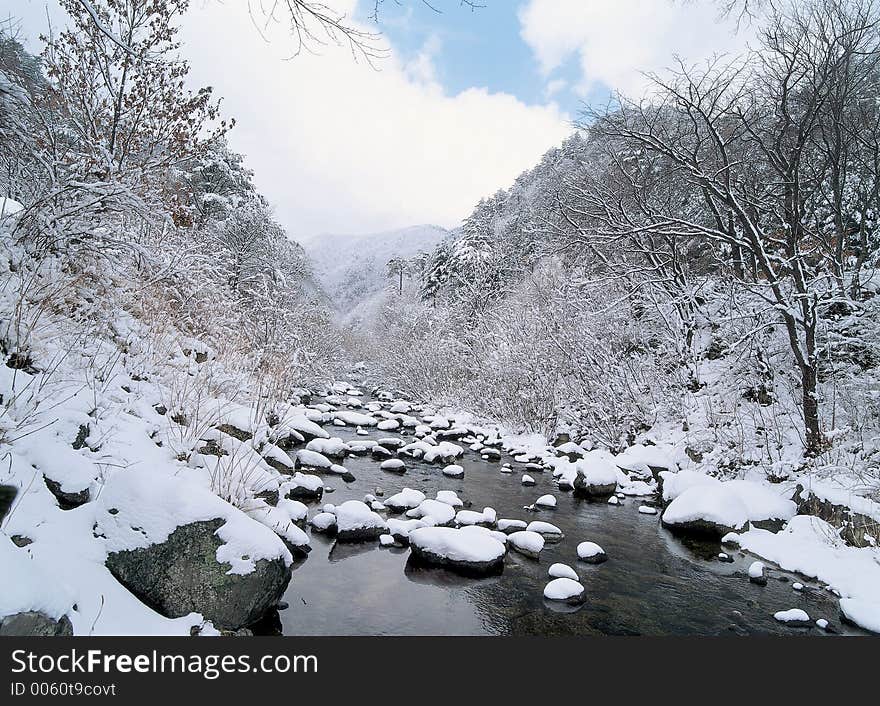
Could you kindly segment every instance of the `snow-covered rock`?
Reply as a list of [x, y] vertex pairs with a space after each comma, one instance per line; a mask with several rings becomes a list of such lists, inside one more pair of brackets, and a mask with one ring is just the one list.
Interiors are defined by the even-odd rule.
[[554, 563], [549, 567], [548, 574], [551, 578], [568, 578], [575, 581], [580, 580], [575, 570], [567, 564], [561, 563]]
[[590, 541], [586, 541], [578, 544], [577, 549], [577, 554], [580, 561], [591, 564], [597, 564], [605, 562], [608, 558], [606, 553], [600, 545]]
[[507, 534], [527, 529], [528, 523], [522, 520], [514, 519], [498, 519], [496, 525], [498, 530]]
[[331, 535], [336, 534], [337, 524], [336, 515], [330, 512], [322, 511], [322, 512], [315, 514], [311, 519], [309, 523], [312, 527], [314, 531]]
[[508, 545], [518, 552], [532, 558], [537, 559], [544, 547], [545, 541], [543, 536], [533, 531], [523, 530], [508, 535]]
[[168, 617], [181, 617], [193, 612], [201, 613], [217, 627], [234, 630], [255, 623], [280, 599], [290, 579], [291, 552], [273, 531], [225, 502], [199, 484], [178, 476], [165, 475], [146, 468], [136, 468], [114, 474], [105, 486], [99, 501], [100, 507], [94, 532], [104, 539], [107, 554], [106, 566], [117, 580]]
[[780, 622], [795, 626], [804, 627], [811, 627], [812, 623], [808, 614], [802, 609], [793, 608], [783, 611], [779, 611], [774, 614], [774, 618]]
[[389, 510], [393, 512], [401, 513], [416, 507], [424, 501], [427, 497], [420, 491], [405, 487], [402, 491], [386, 499], [384, 503]]
[[343, 503], [336, 508], [337, 531], [337, 540], [341, 542], [359, 542], [376, 540], [381, 535], [387, 532], [387, 526], [384, 520], [364, 503], [356, 500], [351, 500]]
[[551, 494], [545, 494], [537, 499], [535, 505], [542, 508], [552, 509], [557, 507], [557, 499]]
[[590, 498], [605, 498], [616, 491], [618, 480], [618, 470], [611, 455], [603, 450], [594, 450], [589, 452], [575, 463], [576, 474], [573, 479], [574, 493], [581, 497]]
[[502, 543], [487, 534], [444, 527], [427, 527], [414, 530], [409, 535], [413, 562], [439, 566], [470, 575], [489, 575], [503, 571], [503, 561], [506, 549]]
[[395, 458], [384, 460], [380, 465], [381, 470], [392, 473], [401, 474], [406, 473], [406, 468], [405, 464], [402, 460]]
[[447, 490], [441, 490], [436, 492], [436, 500], [449, 505], [454, 508], [463, 506], [463, 501], [460, 499], [455, 491]]
[[718, 484], [700, 484], [691, 486], [672, 501], [661, 516], [663, 525], [673, 530], [686, 533], [705, 535], [719, 539], [730, 532], [748, 529], [748, 509], [736, 493], [724, 488], [724, 484]]
[[408, 510], [406, 514], [409, 518], [419, 519], [429, 526], [448, 526], [454, 522], [456, 515], [455, 509], [448, 504], [437, 500], [425, 499], [415, 508]]
[[544, 598], [554, 601], [560, 601], [575, 605], [585, 602], [586, 595], [584, 586], [576, 580], [565, 577], [554, 579], [547, 583], [543, 591]]
[[564, 534], [560, 528], [550, 523], [541, 521], [533, 521], [527, 525], [526, 531], [535, 532], [543, 536], [546, 541], [553, 542], [559, 542], [564, 536]]
[[453, 478], [463, 478], [465, 472], [463, 466], [452, 464], [445, 467], [442, 471], [443, 475]]

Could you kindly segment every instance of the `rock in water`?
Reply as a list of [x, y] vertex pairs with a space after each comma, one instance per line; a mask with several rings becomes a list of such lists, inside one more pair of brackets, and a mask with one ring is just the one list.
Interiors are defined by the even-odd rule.
[[607, 561], [607, 553], [596, 543], [587, 541], [579, 544], [577, 550], [579, 560], [591, 564], [598, 564]]
[[577, 581], [570, 578], [562, 577], [550, 581], [545, 587], [543, 593], [544, 597], [549, 600], [562, 601], [574, 605], [578, 605], [585, 602], [585, 591], [584, 586]]
[[508, 535], [508, 542], [511, 547], [519, 553], [534, 559], [538, 559], [541, 551], [543, 550], [545, 542], [542, 535], [533, 531], [523, 530]]
[[255, 623], [277, 604], [287, 587], [292, 571], [282, 558], [257, 560], [253, 572], [246, 574], [228, 574], [230, 566], [217, 560], [217, 551], [223, 543], [216, 533], [225, 523], [221, 518], [178, 526], [163, 542], [142, 548], [112, 552], [107, 557], [106, 566], [117, 579], [136, 596], [165, 616], [175, 618], [198, 612], [220, 629], [235, 630]]
[[470, 532], [452, 528], [440, 527], [425, 527], [410, 532], [409, 539], [412, 551], [411, 560], [417, 564], [440, 566], [465, 575], [482, 576], [502, 573], [506, 547], [496, 539], [486, 534]]

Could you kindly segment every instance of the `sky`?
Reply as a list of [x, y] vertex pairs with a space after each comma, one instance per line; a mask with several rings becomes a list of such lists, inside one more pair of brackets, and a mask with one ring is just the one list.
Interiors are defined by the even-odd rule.
[[[749, 27], [737, 29], [733, 20], [721, 18], [711, 0], [479, 0], [483, 7], [471, 9], [454, 0], [383, 0], [377, 25], [370, 17], [374, 0], [322, 0], [367, 31], [380, 31], [388, 56], [370, 64], [330, 41], [294, 55], [295, 46], [284, 23], [254, 23], [244, 0], [194, 0], [182, 24], [183, 55], [190, 61], [193, 86], [210, 85], [223, 100], [222, 111], [238, 121], [228, 140], [232, 148], [244, 154], [258, 186], [274, 206], [277, 218], [293, 238], [304, 241], [323, 233], [370, 233], [426, 223], [455, 228], [480, 199], [512, 184], [517, 175], [535, 165], [544, 153], [569, 135], [584, 103], [605, 102], [614, 90], [638, 96], [648, 86], [643, 71], [663, 72], [677, 55], [694, 64], [716, 54], [736, 54], [748, 46]], [[47, 13], [58, 25], [64, 21], [56, 0], [0, 0], [0, 18], [17, 17], [30, 50], [39, 50], [36, 35], [45, 30]]]

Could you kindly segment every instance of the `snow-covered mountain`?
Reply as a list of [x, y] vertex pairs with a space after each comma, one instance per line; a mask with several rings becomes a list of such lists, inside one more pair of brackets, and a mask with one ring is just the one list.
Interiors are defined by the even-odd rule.
[[450, 235], [450, 231], [434, 225], [420, 225], [387, 232], [360, 235], [324, 234], [301, 242], [314, 267], [316, 277], [343, 320], [352, 321], [362, 318], [380, 299], [391, 283], [387, 273], [388, 263], [395, 258], [409, 259], [420, 253], [429, 253], [440, 242]]

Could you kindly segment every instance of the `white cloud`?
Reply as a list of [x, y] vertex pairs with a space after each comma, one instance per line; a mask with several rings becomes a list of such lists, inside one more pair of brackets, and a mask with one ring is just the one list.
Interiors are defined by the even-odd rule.
[[581, 72], [580, 94], [585, 95], [599, 83], [633, 96], [642, 93], [647, 83], [641, 71], [660, 71], [673, 65], [673, 53], [690, 62], [701, 61], [715, 54], [737, 53], [745, 48], [750, 35], [748, 26], [737, 32], [733, 19], [720, 19], [718, 5], [705, 0], [531, 0], [519, 12], [522, 37], [533, 51], [543, 72], [548, 76], [572, 59], [577, 59]]
[[[259, 186], [275, 205], [280, 220], [295, 237], [324, 232], [368, 232], [426, 222], [456, 226], [480, 198], [512, 183], [520, 172], [533, 166], [544, 152], [570, 133], [568, 118], [555, 105], [529, 106], [511, 96], [474, 88], [450, 97], [436, 81], [432, 58], [437, 46], [433, 39], [408, 66], [394, 56], [380, 62], [376, 71], [363, 62], [355, 63], [347, 49], [334, 46], [321, 47], [318, 56], [305, 53], [285, 62], [291, 50], [290, 40], [279, 28], [267, 44], [255, 30], [242, 3], [196, 3], [184, 27], [183, 36], [196, 83], [211, 84], [224, 99], [223, 110], [239, 120], [229, 139], [233, 148], [246, 154]], [[353, 8], [352, 0], [333, 0], [332, 6]]]

